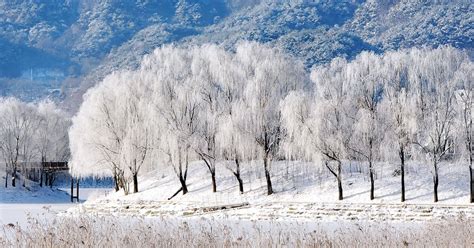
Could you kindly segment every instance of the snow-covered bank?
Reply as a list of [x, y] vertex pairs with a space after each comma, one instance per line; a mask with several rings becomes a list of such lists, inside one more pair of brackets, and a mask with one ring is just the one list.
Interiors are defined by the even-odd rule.
[[[179, 194], [171, 201], [184, 202], [198, 202], [204, 204], [223, 204], [239, 202], [261, 203], [274, 202], [337, 202], [337, 183], [334, 176], [325, 168], [309, 163], [290, 161], [282, 161], [274, 163], [271, 168], [273, 184], [275, 191], [273, 195], [267, 196], [264, 172], [261, 162], [257, 161], [243, 165], [242, 177], [244, 182], [244, 194], [239, 193], [237, 181], [232, 173], [220, 162], [217, 167], [217, 193], [212, 193], [211, 178], [206, 166], [200, 162], [192, 163], [189, 168], [188, 183], [189, 193], [185, 195]], [[344, 203], [400, 203], [400, 176], [393, 173], [397, 169], [397, 165], [381, 164], [376, 166], [375, 200], [369, 201], [369, 194], [370, 184], [367, 173], [367, 165], [345, 164], [343, 170], [343, 175]], [[126, 196], [121, 192], [110, 194], [106, 199], [118, 199], [130, 201], [150, 200], [155, 201], [165, 201], [180, 188], [180, 184], [172, 169], [168, 171], [155, 171], [139, 178], [139, 192]], [[440, 204], [468, 204], [469, 190], [469, 182], [468, 167], [459, 165], [443, 164], [440, 168], [440, 181], [439, 188]], [[406, 173], [406, 187], [407, 203], [433, 203], [433, 190], [432, 175], [428, 166], [412, 163], [407, 166]]]
[[[56, 203], [64, 203], [70, 201], [69, 194], [55, 187], [44, 186], [42, 187], [36, 182], [28, 180], [24, 181], [24, 179], [19, 172], [18, 177], [16, 184], [16, 188], [11, 186], [11, 177], [9, 177], [8, 184], [5, 188], [5, 171], [0, 169], [0, 204], [22, 204], [20, 203], [29, 204]], [[23, 184], [25, 185], [23, 188]]]
[[440, 202], [433, 204], [431, 175], [428, 168], [417, 164], [409, 164], [407, 171], [407, 202], [400, 204], [400, 176], [394, 175], [395, 165], [377, 165], [376, 200], [369, 201], [369, 184], [364, 166], [345, 164], [343, 174], [343, 183], [345, 199], [341, 201], [337, 200], [337, 183], [332, 174], [310, 163], [287, 161], [279, 161], [272, 166], [272, 176], [276, 193], [270, 196], [266, 195], [265, 177], [259, 163], [243, 165], [243, 176], [245, 193], [240, 195], [237, 182], [231, 173], [222, 163], [218, 165], [217, 192], [212, 194], [212, 184], [207, 168], [204, 164], [197, 162], [191, 164], [188, 177], [189, 193], [185, 195], [179, 194], [171, 200], [166, 200], [179, 189], [180, 183], [171, 171], [152, 172], [138, 179], [141, 192], [125, 196], [122, 192], [117, 192], [86, 202], [78, 208], [69, 209], [67, 216], [91, 214], [122, 216], [161, 217], [171, 218], [198, 219], [240, 220], [298, 222], [326, 222], [345, 221], [362, 222], [366, 221], [407, 222], [424, 222], [465, 219], [474, 221], [474, 209], [468, 202], [468, 178], [466, 167], [443, 164], [440, 170]]

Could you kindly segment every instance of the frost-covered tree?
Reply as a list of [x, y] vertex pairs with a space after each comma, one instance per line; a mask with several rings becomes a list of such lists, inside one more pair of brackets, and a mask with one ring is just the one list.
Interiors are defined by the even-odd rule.
[[381, 117], [380, 104], [383, 94], [385, 82], [385, 78], [380, 75], [383, 67], [383, 63], [380, 57], [372, 53], [362, 53], [348, 66], [347, 70], [350, 87], [352, 88], [351, 98], [357, 110], [354, 116], [354, 133], [349, 145], [349, 149], [357, 159], [367, 162], [370, 182], [370, 199], [374, 200], [375, 182], [375, 171], [374, 167], [381, 157], [381, 149], [382, 139], [384, 132]]
[[155, 108], [153, 112], [155, 122], [159, 125], [160, 131], [160, 138], [158, 149], [163, 153], [162, 162], [166, 164], [171, 165], [181, 185], [181, 190], [184, 195], [188, 192], [186, 180], [187, 180], [189, 164], [195, 156], [193, 148], [196, 147], [196, 140], [200, 119], [199, 115], [201, 100], [197, 94], [199, 85], [195, 84], [193, 80], [191, 67], [192, 55], [187, 50], [175, 48], [171, 46], [167, 46], [156, 50], [153, 54], [146, 57], [143, 62], [141, 69], [147, 76], [148, 83], [152, 92], [152, 104]]
[[[0, 146], [1, 156], [4, 162], [6, 175], [5, 186], [8, 187], [8, 177], [10, 173], [12, 177], [12, 186], [16, 186], [16, 182], [19, 177], [18, 173], [20, 170], [24, 178], [22, 186], [25, 186], [30, 171], [37, 168], [34, 162], [45, 161], [40, 159], [47, 157], [54, 161], [67, 161], [69, 153], [69, 146], [67, 138], [67, 134], [70, 122], [65, 113], [59, 110], [53, 102], [47, 100], [36, 104], [22, 102], [15, 98], [2, 98], [0, 101], [0, 138], [1, 136]], [[42, 184], [42, 170], [40, 180], [40, 184]]]
[[85, 95], [83, 104], [75, 117], [69, 134], [71, 142], [71, 171], [74, 176], [85, 176], [93, 174], [97, 176], [112, 175], [115, 182], [115, 190], [122, 188], [127, 195], [130, 191], [129, 183], [133, 181], [133, 191], [138, 192], [138, 175], [143, 165], [147, 163], [148, 153], [150, 147], [148, 123], [145, 118], [148, 114], [147, 105], [142, 103], [144, 88], [133, 85], [138, 81], [134, 74], [130, 72], [117, 72], [105, 78], [103, 82], [91, 90]]
[[316, 94], [315, 119], [317, 126], [317, 143], [318, 149], [325, 162], [325, 165], [336, 178], [338, 182], [339, 200], [343, 200], [342, 177], [342, 171], [343, 161], [351, 159], [347, 150], [353, 133], [353, 125], [350, 117], [354, 114], [355, 108], [352, 104], [351, 91], [346, 72], [347, 61], [340, 59], [333, 61], [329, 67], [320, 67], [312, 71], [311, 78], [315, 84]]
[[[69, 138], [68, 133], [71, 121], [67, 114], [59, 109], [54, 102], [47, 100], [38, 103], [37, 109], [39, 117], [39, 121], [37, 129], [35, 133], [35, 148], [38, 154], [38, 156], [43, 165], [44, 162], [61, 162], [68, 161], [70, 153], [69, 148]], [[43, 168], [40, 168], [40, 187], [43, 183]]]
[[270, 47], [251, 42], [237, 44], [234, 53], [214, 45], [192, 46], [185, 49], [172, 46], [164, 46], [145, 57], [139, 70], [116, 72], [86, 94], [83, 105], [75, 118], [70, 133], [72, 157], [72, 171], [76, 176], [91, 173], [115, 176], [117, 190], [122, 187], [127, 194], [131, 181], [138, 192], [138, 177], [144, 170], [169, 165], [175, 173], [183, 194], [188, 193], [188, 169], [191, 162], [201, 160], [208, 170], [213, 192], [217, 191], [217, 164], [222, 161], [238, 181], [240, 193], [244, 191], [241, 167], [243, 163], [262, 162], [268, 194], [272, 194], [271, 163], [285, 154], [288, 159], [309, 160], [329, 170], [338, 182], [339, 199], [343, 199], [342, 176], [344, 162], [353, 160], [367, 164], [370, 181], [370, 198], [374, 200], [376, 165], [395, 161], [400, 164], [402, 201], [405, 201], [405, 165], [407, 158], [427, 161], [433, 169], [433, 179], [437, 193], [439, 163], [447, 158], [455, 143], [462, 143], [464, 152], [455, 156], [468, 161], [472, 158], [470, 135], [472, 127], [471, 80], [472, 64], [463, 53], [451, 48], [441, 48], [436, 50], [414, 49], [378, 55], [371, 53], [363, 53], [350, 62], [343, 59], [335, 59], [329, 64], [314, 68], [311, 77], [313, 84], [309, 86], [307, 74], [300, 63]]
[[21, 164], [27, 164], [34, 155], [34, 133], [38, 125], [38, 117], [34, 105], [21, 102], [17, 99], [13, 98], [0, 99], [0, 150], [6, 166], [5, 188], [8, 184], [8, 172], [10, 172], [12, 179], [11, 184], [14, 188], [16, 186], [17, 172]]
[[47, 100], [38, 103], [37, 110], [40, 118], [40, 122], [36, 133], [37, 135], [36, 143], [41, 155], [41, 161], [45, 162], [48, 161], [67, 161], [69, 158], [69, 147], [68, 130], [71, 124], [71, 121], [67, 114], [59, 108], [54, 102]]
[[289, 158], [294, 157], [299, 158], [308, 159], [327, 168], [336, 179], [338, 186], [338, 199], [343, 200], [342, 173], [343, 161], [347, 159], [347, 146], [352, 134], [352, 125], [348, 113], [352, 110], [349, 95], [350, 90], [346, 76], [345, 69], [348, 63], [343, 59], [335, 59], [329, 65], [314, 68], [311, 74], [311, 78], [314, 83], [315, 92], [311, 93], [294, 92], [287, 96], [282, 104], [282, 113], [283, 121], [286, 133], [284, 146]]
[[198, 90], [197, 94], [200, 99], [200, 120], [197, 132], [198, 141], [194, 149], [201, 159], [203, 160], [211, 175], [212, 187], [213, 192], [217, 192], [216, 173], [216, 164], [220, 156], [217, 144], [217, 136], [219, 129], [219, 119], [225, 112], [225, 91], [226, 82], [232, 79], [231, 61], [232, 57], [228, 52], [214, 45], [208, 45], [193, 49], [193, 56], [191, 64], [192, 75], [193, 77], [192, 81], [199, 86], [195, 88]]
[[244, 186], [241, 171], [244, 158], [249, 158], [248, 154], [252, 154], [253, 146], [253, 140], [243, 131], [242, 122], [237, 119], [240, 116], [236, 114], [241, 101], [244, 87], [244, 75], [242, 70], [235, 70], [239, 68], [236, 64], [237, 61], [231, 55], [231, 58], [226, 59], [219, 69], [220, 73], [225, 77], [220, 86], [222, 91], [220, 99], [222, 108], [222, 113], [219, 117], [218, 122], [218, 128], [216, 136], [216, 140], [219, 157], [225, 161], [227, 167], [235, 177], [238, 183], [240, 193], [244, 193]]
[[256, 147], [256, 158], [263, 160], [263, 164], [267, 187], [267, 194], [272, 194], [273, 190], [271, 178], [271, 164], [273, 159], [275, 159], [279, 151], [280, 141], [282, 137], [281, 114], [279, 107], [280, 101], [286, 97], [289, 92], [303, 88], [307, 82], [304, 70], [302, 64], [295, 61], [276, 50], [260, 44], [247, 42], [237, 46], [236, 53], [236, 58], [239, 68], [243, 72], [244, 88], [241, 102], [233, 114], [244, 129], [240, 129], [248, 134], [255, 143]]
[[125, 73], [126, 80], [122, 86], [122, 91], [125, 108], [124, 116], [126, 117], [125, 121], [125, 135], [123, 141], [121, 155], [121, 160], [125, 167], [125, 171], [129, 172], [131, 179], [133, 183], [133, 193], [138, 193], [138, 175], [144, 166], [148, 167], [150, 162], [149, 159], [152, 148], [151, 124], [148, 118], [149, 113], [152, 109], [144, 98], [145, 96], [144, 87], [137, 87], [135, 84], [140, 80], [136, 80], [136, 76]]
[[220, 156], [224, 161], [222, 162], [226, 163], [226, 168], [230, 170], [235, 177], [238, 183], [240, 193], [244, 193], [244, 185], [241, 171], [244, 160], [248, 155], [253, 153], [252, 146], [244, 145], [247, 144], [252, 143], [251, 137], [250, 137], [243, 132], [241, 130], [231, 114], [227, 114], [222, 116], [219, 120], [219, 130], [217, 134], [216, 139], [218, 146]]
[[73, 124], [70, 130], [69, 135], [71, 146], [71, 160], [69, 162], [72, 174], [78, 176], [87, 176], [93, 173], [97, 176], [103, 176], [112, 175], [115, 183], [115, 190], [117, 191], [124, 186], [123, 176], [124, 172], [120, 160], [120, 153], [125, 134], [124, 121], [120, 114], [124, 112], [119, 101], [120, 97], [116, 93], [113, 86], [118, 79], [118, 75], [109, 75], [102, 83], [91, 89], [85, 94], [83, 103], [77, 114], [73, 118]]
[[426, 111], [423, 119], [421, 119], [419, 124], [421, 127], [418, 138], [416, 142], [421, 148], [422, 152], [426, 155], [426, 159], [432, 166], [434, 194], [434, 202], [438, 201], [439, 169], [439, 164], [453, 147], [453, 132], [455, 112], [454, 107], [454, 92], [443, 87], [436, 89], [437, 95], [428, 100], [426, 107]]
[[455, 79], [456, 85], [457, 115], [456, 135], [458, 144], [456, 153], [461, 163], [467, 163], [469, 167], [470, 189], [470, 202], [474, 203], [474, 170], [473, 166], [474, 154], [474, 126], [473, 122], [474, 108], [474, 63], [467, 61], [462, 64], [460, 69], [456, 72]]
[[433, 183], [434, 201], [438, 202], [439, 170], [439, 164], [454, 149], [454, 134], [456, 111], [455, 87], [454, 74], [459, 68], [461, 64], [466, 58], [464, 54], [457, 50], [449, 47], [430, 51], [425, 51], [423, 55], [415, 58], [415, 64], [418, 68], [413, 78], [419, 79], [416, 91], [420, 113], [418, 115], [418, 129], [416, 143], [420, 149], [419, 155], [422, 160], [428, 162], [431, 166], [433, 177]]
[[382, 125], [385, 125], [385, 133], [383, 143], [383, 158], [389, 161], [399, 161], [400, 165], [401, 187], [401, 202], [405, 202], [405, 165], [410, 154], [412, 154], [412, 144], [413, 136], [416, 131], [416, 112], [417, 108], [415, 98], [411, 91], [413, 86], [410, 82], [408, 76], [408, 68], [411, 64], [407, 52], [391, 52], [384, 56], [385, 63], [384, 65], [383, 76], [387, 78], [381, 106], [381, 111], [385, 121]]

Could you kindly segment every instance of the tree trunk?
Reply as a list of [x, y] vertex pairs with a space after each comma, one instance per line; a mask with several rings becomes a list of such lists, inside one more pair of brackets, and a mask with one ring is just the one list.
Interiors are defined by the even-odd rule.
[[115, 173], [113, 176], [114, 184], [114, 188], [117, 193], [120, 189], [119, 184], [118, 177]]
[[472, 162], [471, 160], [471, 164], [469, 168], [470, 172], [470, 203], [474, 203], [474, 170], [472, 166]]
[[54, 179], [54, 173], [52, 173], [54, 172], [50, 173], [49, 185], [51, 189], [52, 188]]
[[40, 169], [40, 187], [43, 187], [43, 169]]
[[25, 166], [21, 166], [24, 168], [21, 169], [22, 173], [21, 174], [23, 175], [22, 182], [22, 187], [26, 187], [27, 174], [27, 170], [26, 170]]
[[120, 178], [120, 186], [121, 184], [124, 191], [124, 194], [127, 195], [130, 193], [130, 186], [129, 182], [124, 179], [123, 175], [121, 175]]
[[401, 175], [401, 202], [405, 202], [405, 156], [404, 149], [402, 146], [400, 149], [400, 157], [401, 163], [400, 167]]
[[79, 184], [80, 180], [79, 177], [76, 181], [76, 192], [77, 202], [79, 202]]
[[338, 164], [338, 173], [337, 177], [338, 185], [338, 194], [339, 192], [338, 198], [339, 200], [343, 200], [343, 196], [342, 179], [342, 165], [339, 161]]
[[264, 167], [266, 180], [267, 186], [267, 195], [269, 195], [273, 194], [273, 191], [271, 179], [268, 164], [268, 155], [265, 155], [264, 160]]
[[217, 192], [216, 178], [216, 174], [215, 171], [211, 171], [212, 185], [212, 192], [215, 192], [213, 193]]
[[236, 167], [236, 172], [234, 174], [236, 177], [238, 181], [239, 185], [239, 191], [242, 195], [244, 193], [243, 182], [243, 180], [241, 178], [240, 168], [240, 164], [238, 159], [235, 159]]
[[6, 169], [5, 172], [6, 173], [5, 176], [5, 188], [8, 188], [8, 169]]
[[73, 202], [74, 196], [74, 190], [73, 192], [74, 188], [74, 179], [71, 175], [71, 187], [70, 192], [71, 192], [70, 196], [71, 198], [71, 202]]
[[43, 155], [41, 161], [40, 176], [40, 187], [43, 187], [43, 180], [44, 166], [45, 158]]
[[182, 168], [183, 167], [181, 150], [180, 148], [179, 157], [179, 162], [178, 160], [179, 166], [179, 175], [178, 173], [179, 181], [180, 181], [183, 195], [187, 194], [188, 192], [187, 186], [186, 183], [187, 174], [188, 164], [188, 156], [187, 151], [186, 149], [185, 164], [186, 168], [184, 174]]
[[215, 167], [215, 163], [214, 159], [210, 159], [206, 158], [206, 156], [200, 153], [200, 155], [202, 159], [206, 165], [211, 175], [212, 187], [212, 191], [213, 193], [217, 192], [216, 176]]
[[179, 179], [180, 181], [183, 194], [184, 195], [188, 193], [188, 191], [185, 179], [184, 179], [181, 175]]
[[238, 178], [237, 178], [239, 185], [239, 190], [240, 194], [243, 194], [244, 192], [243, 181], [240, 177]]
[[438, 173], [437, 163], [435, 161], [434, 168], [433, 182], [434, 190], [434, 202], [438, 202], [438, 186], [439, 182]]
[[404, 161], [401, 166], [401, 202], [405, 202], [406, 198], [405, 200], [405, 174]]
[[370, 200], [373, 200], [375, 198], [374, 195], [374, 181], [373, 166], [371, 160], [369, 163], [369, 174], [371, 186], [370, 191]]
[[14, 167], [12, 174], [12, 187], [16, 187], [16, 167]]
[[133, 173], [133, 184], [134, 186], [133, 193], [137, 193], [138, 191], [138, 177], [136, 172], [134, 175]]
[[330, 166], [329, 165], [329, 161], [326, 161], [325, 164], [326, 167], [330, 172], [337, 180], [338, 184], [338, 198], [339, 200], [343, 200], [343, 196], [342, 179], [342, 164], [340, 161], [336, 160], [333, 161], [337, 162], [337, 171], [335, 170]]

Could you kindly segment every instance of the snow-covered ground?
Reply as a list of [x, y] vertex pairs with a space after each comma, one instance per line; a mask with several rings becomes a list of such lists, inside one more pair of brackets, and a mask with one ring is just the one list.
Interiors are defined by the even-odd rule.
[[[365, 166], [353, 164], [344, 166], [343, 175], [344, 201], [337, 201], [337, 185], [333, 176], [325, 169], [310, 163], [287, 161], [280, 161], [273, 164], [272, 171], [273, 185], [276, 193], [270, 196], [266, 196], [266, 185], [261, 164], [255, 162], [243, 165], [244, 194], [239, 194], [236, 178], [221, 162], [217, 167], [217, 193], [211, 193], [211, 180], [206, 167], [200, 162], [191, 163], [189, 170], [188, 183], [189, 193], [185, 195], [179, 194], [171, 200], [166, 200], [180, 188], [179, 182], [171, 169], [167, 169], [149, 172], [139, 178], [139, 193], [126, 196], [121, 192], [113, 192], [109, 189], [81, 188], [80, 195], [83, 204], [70, 203], [69, 188], [60, 189], [43, 187], [29, 181], [24, 188], [19, 180], [18, 186], [5, 188], [3, 176], [0, 182], [0, 224], [13, 223], [26, 224], [29, 216], [40, 218], [50, 217], [59, 213], [94, 213], [118, 215], [136, 215], [152, 217], [161, 216], [193, 218], [207, 217], [220, 219], [279, 220], [323, 220], [327, 221], [340, 220], [390, 220], [403, 221], [441, 219], [448, 217], [461, 217], [474, 218], [474, 209], [468, 205], [468, 167], [444, 164], [440, 169], [439, 203], [432, 203], [432, 176], [428, 166], [409, 164], [407, 169], [406, 182], [407, 201], [403, 204], [399, 203], [400, 195], [400, 177], [394, 174], [396, 165], [377, 165], [376, 200], [369, 201], [369, 183]], [[220, 209], [215, 207], [234, 205], [232, 209]]]
[[[31, 191], [20, 189], [0, 189], [4, 200], [9, 199], [10, 203], [0, 202], [1, 217], [4, 233], [0, 235], [0, 244], [19, 245], [28, 244], [53, 232], [57, 234], [41, 243], [74, 244], [81, 241], [86, 246], [102, 245], [109, 247], [140, 242], [146, 247], [160, 244], [195, 246], [197, 242], [203, 246], [229, 246], [228, 242], [238, 247], [307, 245], [312, 246], [341, 246], [369, 244], [376, 246], [425, 245], [456, 244], [463, 246], [474, 244], [471, 224], [474, 219], [474, 208], [467, 203], [468, 187], [468, 177], [464, 167], [445, 165], [440, 170], [440, 203], [432, 203], [431, 175], [427, 167], [410, 165], [406, 179], [408, 202], [403, 204], [399, 203], [399, 176], [392, 176], [395, 167], [381, 166], [377, 168], [376, 201], [368, 200], [369, 183], [364, 169], [357, 166], [347, 166], [344, 171], [344, 186], [345, 200], [338, 202], [336, 183], [332, 175], [308, 163], [282, 161], [274, 164], [272, 177], [276, 193], [271, 196], [266, 196], [264, 176], [259, 164], [245, 165], [243, 173], [245, 194], [239, 194], [236, 179], [223, 165], [218, 165], [218, 193], [211, 193], [211, 183], [206, 166], [194, 162], [190, 167], [188, 178], [190, 192], [184, 196], [180, 194], [171, 200], [167, 200], [180, 186], [172, 171], [163, 170], [151, 172], [139, 178], [140, 192], [126, 196], [121, 192], [99, 191], [95, 189], [81, 189], [80, 194], [85, 201], [80, 204], [71, 204], [69, 195], [59, 190], [32, 187]], [[22, 230], [11, 228], [8, 223], [19, 223]], [[16, 196], [30, 200], [30, 203], [17, 201]], [[33, 216], [33, 221], [28, 221], [28, 216]], [[47, 203], [49, 198], [55, 203]]]
[[[189, 193], [185, 195], [179, 194], [172, 201], [186, 201], [199, 202], [207, 204], [231, 203], [235, 201], [258, 202], [337, 202], [337, 184], [335, 178], [326, 168], [322, 168], [310, 163], [281, 161], [273, 164], [272, 169], [272, 177], [275, 194], [267, 196], [263, 165], [257, 162], [243, 166], [244, 194], [239, 194], [237, 181], [230, 171], [221, 165], [217, 165], [217, 193], [211, 193], [211, 178], [204, 164], [197, 162], [190, 165], [188, 176], [188, 185]], [[345, 164], [343, 174], [344, 202], [371, 203], [398, 203], [400, 199], [400, 176], [392, 175], [397, 165], [379, 165], [376, 169], [375, 194], [376, 200], [369, 201], [370, 184], [366, 166], [351, 165]], [[180, 188], [179, 182], [172, 170], [159, 170], [147, 174], [139, 178], [140, 193], [124, 196], [123, 192], [119, 192], [109, 195], [107, 199], [138, 200], [152, 200], [165, 201]], [[467, 204], [469, 197], [469, 172], [468, 167], [443, 164], [440, 169], [439, 198], [441, 204]], [[407, 203], [433, 203], [433, 190], [432, 175], [428, 166], [416, 164], [409, 164], [406, 169], [407, 173], [405, 178]]]
[[[139, 178], [139, 193], [126, 196], [121, 192], [113, 192], [109, 189], [81, 188], [80, 195], [83, 204], [70, 203], [69, 188], [60, 189], [41, 187], [34, 183], [28, 181], [25, 188], [21, 186], [4, 188], [4, 178], [0, 182], [0, 223], [26, 223], [28, 216], [38, 217], [55, 215], [67, 211], [71, 213], [97, 213], [117, 215], [126, 215], [182, 217], [209, 217], [221, 219], [288, 220], [393, 220], [402, 221], [438, 219], [463, 216], [469, 218], [474, 218], [474, 210], [468, 205], [468, 171], [466, 167], [444, 164], [440, 169], [439, 203], [432, 204], [432, 176], [428, 166], [408, 164], [406, 179], [406, 189], [407, 201], [403, 204], [399, 203], [400, 195], [400, 176], [394, 176], [395, 165], [377, 165], [376, 200], [369, 201], [369, 183], [365, 167], [353, 164], [344, 166], [343, 177], [344, 201], [337, 201], [337, 185], [333, 176], [325, 169], [310, 163], [287, 161], [280, 161], [273, 164], [272, 171], [273, 185], [276, 193], [267, 197], [262, 165], [257, 162], [243, 165], [242, 175], [245, 193], [239, 194], [236, 178], [221, 162], [217, 168], [217, 193], [211, 193], [211, 180], [206, 167], [200, 162], [192, 163], [189, 168], [188, 183], [189, 193], [185, 195], [179, 194], [171, 200], [166, 200], [180, 188], [179, 182], [171, 169], [149, 172]], [[233, 205], [232, 209], [208, 208]]]
[[[256, 162], [244, 166], [243, 175], [245, 194], [239, 194], [236, 179], [226, 167], [219, 165], [217, 169], [217, 193], [211, 193], [211, 180], [205, 165], [197, 162], [190, 165], [188, 179], [189, 193], [185, 195], [179, 194], [170, 201], [166, 200], [181, 187], [173, 171], [153, 171], [139, 178], [140, 192], [126, 196], [121, 192], [115, 192], [103, 197], [88, 201], [79, 208], [71, 209], [69, 213], [87, 212], [117, 215], [161, 216], [176, 217], [205, 217], [222, 219], [283, 220], [287, 221], [296, 220], [310, 221], [319, 220], [331, 221], [336, 220], [411, 221], [424, 221], [433, 219], [458, 218], [474, 219], [474, 210], [468, 203], [468, 167], [445, 164], [440, 169], [439, 203], [433, 203], [432, 175], [428, 167], [411, 163], [407, 168], [406, 183], [406, 203], [400, 204], [400, 177], [393, 174], [396, 167], [384, 164], [377, 167], [375, 200], [369, 201], [369, 191], [370, 187], [365, 166], [345, 165], [343, 175], [344, 201], [337, 201], [337, 184], [333, 176], [324, 168], [320, 168], [310, 163], [281, 161], [274, 164], [272, 170], [273, 185], [276, 193], [266, 196], [266, 186], [262, 166]], [[236, 208], [230, 209], [218, 209], [230, 205]]]

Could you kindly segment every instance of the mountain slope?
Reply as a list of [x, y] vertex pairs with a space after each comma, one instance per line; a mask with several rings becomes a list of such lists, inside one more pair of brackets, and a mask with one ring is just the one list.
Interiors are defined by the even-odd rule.
[[[474, 44], [474, 4], [469, 0], [439, 0], [435, 1], [387, 0], [304, 0], [279, 1], [261, 0], [172, 0], [100, 1], [94, 0], [60, 1], [53, 0], [37, 2], [39, 1], [0, 1], [0, 38], [7, 50], [28, 51], [17, 56], [4, 52], [0, 77], [3, 85], [10, 85], [10, 90], [4, 91], [4, 95], [20, 95], [27, 99], [35, 99], [49, 95], [52, 89], [58, 87], [44, 80], [37, 84], [44, 88], [31, 94], [22, 94], [22, 89], [15, 89], [15, 80], [26, 72], [61, 71], [65, 77], [61, 79], [67, 103], [71, 110], [76, 109], [84, 92], [111, 71], [123, 68], [135, 69], [143, 55], [164, 44], [173, 43], [185, 46], [210, 42], [219, 44], [231, 50], [239, 40], [254, 40], [275, 45], [303, 60], [307, 68], [327, 62], [338, 56], [352, 58], [364, 50], [380, 52], [388, 50], [418, 46], [431, 46], [449, 45], [468, 50], [472, 55]], [[18, 61], [32, 61], [45, 56], [50, 58], [47, 63], [21, 63]]]

